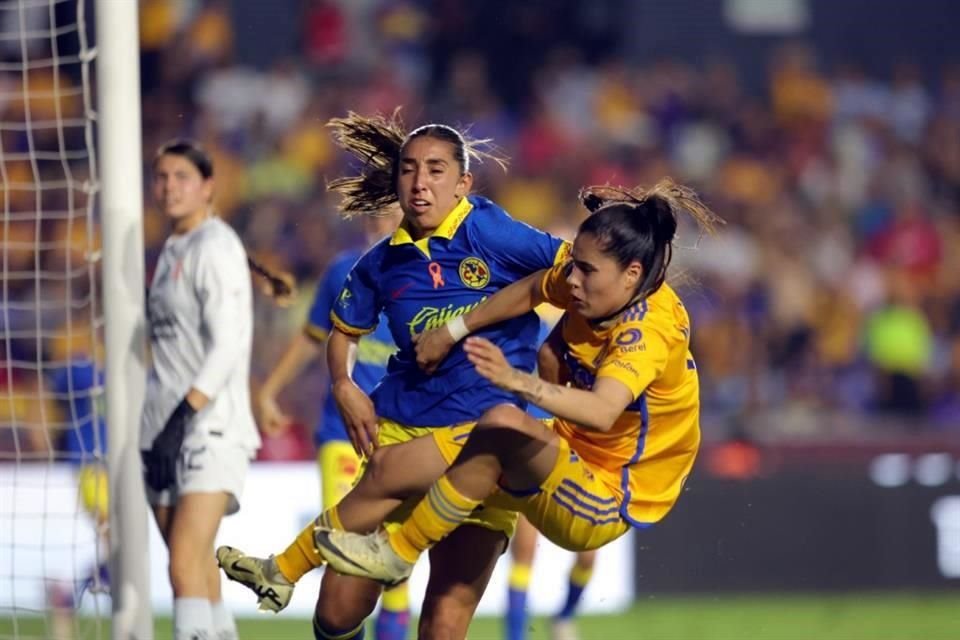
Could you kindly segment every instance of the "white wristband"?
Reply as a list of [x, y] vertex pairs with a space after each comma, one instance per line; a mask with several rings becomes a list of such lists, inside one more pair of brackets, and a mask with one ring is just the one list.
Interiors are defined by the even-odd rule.
[[446, 327], [454, 342], [458, 342], [467, 336], [470, 332], [465, 323], [463, 315], [460, 315], [446, 323]]

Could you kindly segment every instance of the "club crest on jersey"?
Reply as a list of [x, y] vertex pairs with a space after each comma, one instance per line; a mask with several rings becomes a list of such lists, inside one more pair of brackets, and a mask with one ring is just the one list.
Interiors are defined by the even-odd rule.
[[470, 256], [461, 261], [458, 271], [462, 282], [468, 287], [476, 289], [480, 289], [486, 286], [490, 280], [490, 271], [488, 266], [483, 260]]

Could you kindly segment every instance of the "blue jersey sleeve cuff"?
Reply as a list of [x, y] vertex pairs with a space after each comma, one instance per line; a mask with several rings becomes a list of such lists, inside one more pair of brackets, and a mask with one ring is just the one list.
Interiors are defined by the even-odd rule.
[[375, 330], [376, 326], [365, 328], [355, 327], [347, 323], [337, 316], [336, 311], [331, 311], [330, 318], [333, 325], [336, 329], [350, 336], [361, 336], [369, 334]]

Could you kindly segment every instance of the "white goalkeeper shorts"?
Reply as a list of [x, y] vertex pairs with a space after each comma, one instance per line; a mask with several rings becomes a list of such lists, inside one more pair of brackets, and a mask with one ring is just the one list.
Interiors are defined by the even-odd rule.
[[171, 506], [177, 503], [181, 495], [192, 493], [208, 493], [227, 492], [228, 502], [225, 515], [236, 513], [240, 507], [239, 501], [251, 461], [256, 454], [247, 447], [226, 440], [213, 431], [200, 436], [188, 437], [181, 450], [181, 455], [178, 461], [176, 482], [172, 487], [160, 492], [153, 491], [149, 486], [145, 486], [148, 502], [152, 506]]

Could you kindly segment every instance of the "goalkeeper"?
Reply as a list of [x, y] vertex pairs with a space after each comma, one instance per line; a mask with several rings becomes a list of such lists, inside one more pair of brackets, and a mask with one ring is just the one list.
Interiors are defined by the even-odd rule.
[[261, 442], [251, 411], [248, 387], [253, 326], [252, 289], [247, 266], [267, 277], [276, 296], [290, 294], [289, 284], [251, 261], [233, 228], [214, 215], [211, 204], [214, 186], [212, 161], [198, 145], [189, 141], [171, 141], [160, 148], [153, 161], [152, 193], [157, 206], [172, 229], [158, 260], [148, 294], [147, 305], [152, 359], [141, 422], [141, 445], [147, 497], [170, 555], [169, 576], [174, 596], [174, 640], [214, 637], [224, 640], [238, 637], [232, 616], [222, 603], [219, 574], [213, 556], [213, 542], [222, 517], [236, 512], [249, 464]]

